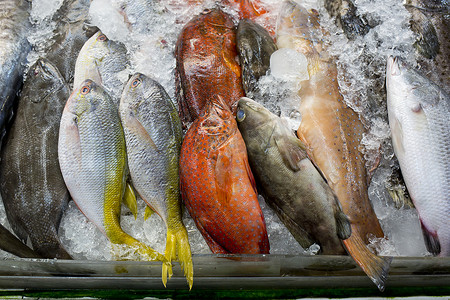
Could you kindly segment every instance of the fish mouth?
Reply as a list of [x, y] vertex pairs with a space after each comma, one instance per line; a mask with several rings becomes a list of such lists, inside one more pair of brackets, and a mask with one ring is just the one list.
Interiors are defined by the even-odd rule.
[[388, 58], [387, 69], [390, 75], [394, 76], [398, 76], [401, 75], [400, 65], [401, 61], [399, 57], [395, 57], [391, 56]]

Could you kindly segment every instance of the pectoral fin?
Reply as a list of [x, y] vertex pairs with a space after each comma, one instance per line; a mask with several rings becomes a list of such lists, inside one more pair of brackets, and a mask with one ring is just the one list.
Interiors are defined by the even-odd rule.
[[145, 209], [144, 220], [146, 220], [155, 212], [147, 205]]
[[402, 127], [400, 121], [399, 122], [397, 118], [394, 118], [394, 120], [391, 125], [391, 131], [392, 141], [395, 148], [396, 146], [396, 150], [400, 152], [401, 153], [396, 153], [397, 156], [404, 154], [405, 150], [404, 151], [403, 140], [403, 134]]
[[337, 230], [338, 237], [343, 240], [348, 239], [351, 235], [352, 231], [350, 222], [347, 216], [340, 210], [339, 210], [335, 213], [335, 217]]
[[137, 216], [137, 207], [136, 196], [132, 187], [128, 182], [126, 185], [125, 192], [123, 198], [123, 202], [130, 210], [133, 214], [136, 220]]
[[300, 169], [299, 164], [301, 160], [307, 158], [306, 149], [305, 145], [298, 139], [293, 136], [283, 135], [277, 136], [279, 135], [274, 135], [275, 144], [277, 145], [278, 150], [282, 157], [283, 161], [286, 166], [294, 171], [298, 171]]
[[436, 256], [437, 255], [441, 252], [441, 247], [439, 239], [436, 233], [434, 233], [427, 229], [427, 228], [424, 224], [420, 218], [420, 221], [424, 238], [427, 250], [431, 253]]

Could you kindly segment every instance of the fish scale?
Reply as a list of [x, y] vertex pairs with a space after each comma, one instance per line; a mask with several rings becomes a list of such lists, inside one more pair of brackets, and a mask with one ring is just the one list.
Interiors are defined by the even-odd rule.
[[438, 86], [424, 77], [396, 58], [388, 59], [387, 74], [388, 111], [394, 150], [400, 164], [402, 174], [420, 219], [428, 251], [436, 255], [450, 256], [450, 225], [448, 221], [450, 216], [450, 97]]
[[91, 80], [86, 80], [72, 94], [65, 106], [61, 120], [58, 148], [59, 159], [63, 176], [72, 198], [80, 209], [108, 238], [114, 244], [123, 244], [146, 259], [163, 261], [170, 269], [170, 265], [162, 255], [124, 232], [120, 226], [120, 215], [122, 199], [125, 192], [126, 163], [125, 140], [117, 108], [110, 97], [101, 87]]
[[244, 142], [237, 128], [237, 124], [226, 104], [219, 98], [208, 103], [201, 116], [195, 120], [187, 132], [182, 145], [180, 160], [180, 178], [182, 197], [189, 212], [213, 253], [227, 253], [254, 254], [269, 253], [269, 244], [264, 217], [260, 208], [254, 186], [254, 180], [250, 170]]

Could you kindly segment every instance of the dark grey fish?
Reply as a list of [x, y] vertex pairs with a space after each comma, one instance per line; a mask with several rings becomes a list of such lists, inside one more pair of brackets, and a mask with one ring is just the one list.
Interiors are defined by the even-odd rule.
[[6, 131], [5, 127], [12, 117], [12, 111], [16, 103], [17, 95], [22, 87], [23, 77], [27, 56], [31, 48], [27, 38], [30, 26], [28, 19], [30, 6], [27, 0], [0, 0], [0, 132], [0, 139], [3, 139]]
[[87, 23], [89, 16], [89, 8], [92, 0], [72, 0], [64, 2], [63, 6], [54, 15], [53, 21], [58, 23], [53, 38], [54, 42], [46, 52], [45, 58], [51, 62], [59, 71], [67, 83], [73, 82], [75, 65], [76, 60], [79, 53], [84, 44], [92, 35], [98, 31], [97, 27], [92, 26]]
[[324, 4], [326, 9], [331, 17], [335, 18], [336, 25], [340, 27], [344, 32], [349, 40], [353, 40], [358, 36], [363, 36], [368, 33], [373, 26], [369, 25], [369, 23], [365, 16], [357, 14], [357, 9], [352, 0], [325, 0]]
[[27, 81], [22, 92], [14, 122], [8, 133], [1, 156], [0, 175], [0, 190], [9, 222], [14, 231], [21, 240], [25, 241], [29, 237], [35, 251], [42, 256], [48, 258], [71, 258], [60, 243], [57, 233], [63, 212], [69, 199], [69, 194], [62, 177], [58, 160], [58, 136], [60, 120], [65, 103], [70, 94], [69, 87], [57, 69], [49, 62], [43, 59], [39, 59], [28, 72]]
[[305, 146], [283, 123], [281, 119], [267, 110], [260, 104], [248, 98], [241, 98], [238, 105], [237, 118], [239, 129], [244, 139], [247, 149], [250, 165], [261, 192], [266, 202], [270, 205], [303, 248], [307, 248], [314, 243], [320, 244], [322, 254], [347, 254], [340, 240], [350, 238], [351, 232], [350, 222], [342, 211], [336, 198], [331, 189], [307, 156]]
[[422, 73], [432, 81], [436, 83], [449, 94], [450, 92], [450, 4], [448, 0], [407, 0], [405, 6], [411, 14], [410, 27], [418, 36], [416, 43], [414, 45], [420, 55], [418, 62]]
[[270, 57], [277, 47], [274, 41], [266, 29], [252, 21], [248, 19], [242, 19], [239, 23], [237, 31], [236, 40], [240, 63], [242, 70], [242, 82], [246, 96], [250, 97], [254, 97], [254, 93], [257, 88], [257, 83], [260, 77], [266, 75], [267, 72], [270, 66]]
[[4, 227], [0, 224], [0, 249], [1, 249], [22, 258], [40, 258], [42, 257], [24, 244], [11, 233]]

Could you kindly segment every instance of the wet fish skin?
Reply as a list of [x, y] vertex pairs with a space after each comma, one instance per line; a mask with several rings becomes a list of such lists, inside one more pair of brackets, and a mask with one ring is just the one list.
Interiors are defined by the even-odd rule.
[[207, 243], [213, 253], [252, 254], [260, 254], [269, 253], [269, 243], [264, 218], [258, 202], [253, 176], [249, 167], [245, 144], [238, 130], [236, 122], [227, 104], [219, 98], [215, 98], [207, 104], [202, 114], [196, 119], [188, 130], [183, 141], [180, 158], [180, 183], [182, 198], [190, 214]]
[[356, 13], [357, 9], [352, 0], [325, 0], [324, 4], [326, 9], [331, 17], [335, 18], [336, 25], [342, 29], [349, 40], [353, 40], [359, 36], [363, 36], [368, 33], [371, 28], [368, 21], [365, 16], [361, 16]]
[[[124, 131], [127, 149], [128, 164], [133, 185], [142, 198], [163, 220], [167, 228], [167, 235], [165, 257], [170, 261], [178, 258], [191, 289], [193, 282], [193, 267], [187, 231], [182, 221], [181, 200], [179, 185], [179, 157], [182, 140], [182, 128], [178, 113], [172, 101], [162, 86], [152, 79], [138, 72], [130, 78], [123, 92], [119, 109]], [[163, 277], [167, 277], [167, 270], [163, 270]]]
[[26, 60], [31, 47], [27, 39], [28, 32], [31, 26], [28, 20], [30, 7], [29, 1], [21, 0], [2, 0], [0, 4], [0, 121], [1, 139], [3, 139], [6, 131], [5, 127], [11, 120], [13, 111], [17, 104], [17, 95], [22, 87], [23, 79], [23, 73], [25, 69]]
[[413, 202], [418, 212], [426, 244], [427, 250], [435, 255], [450, 256], [450, 225], [448, 221], [450, 217], [450, 138], [450, 96], [437, 85], [397, 58], [390, 57], [387, 64], [386, 81], [389, 122], [395, 154], [399, 161], [403, 177]]
[[26, 242], [28, 236], [35, 251], [44, 258], [55, 258], [72, 259], [60, 242], [57, 234], [61, 218], [70, 197], [61, 174], [58, 159], [57, 144], [60, 119], [66, 99], [69, 95], [69, 87], [57, 69], [49, 62], [40, 58], [30, 69], [19, 103], [16, 116], [8, 135], [1, 156], [0, 179], [0, 190], [9, 222], [14, 231], [22, 241]]
[[242, 19], [239, 23], [236, 36], [236, 44], [239, 56], [239, 59], [242, 70], [242, 84], [247, 97], [253, 97], [255, 90], [257, 87], [257, 82], [260, 77], [265, 75], [270, 67], [270, 57], [277, 47], [274, 41], [268, 32], [263, 27], [248, 19]]
[[261, 105], [248, 98], [241, 98], [238, 105], [237, 118], [239, 129], [246, 144], [250, 165], [261, 192], [266, 202], [270, 205], [303, 248], [309, 248], [314, 242], [320, 246], [321, 254], [334, 255], [345, 255], [346, 252], [342, 245], [341, 239], [347, 239], [351, 234], [350, 222], [340, 208], [338, 202], [329, 186], [307, 156], [305, 146], [283, 122], [280, 118], [270, 112]]
[[309, 157], [320, 170], [338, 199], [343, 211], [350, 219], [352, 231], [350, 238], [344, 240], [345, 248], [381, 291], [383, 290], [392, 257], [379, 257], [370, 252], [366, 246], [369, 236], [384, 237], [382, 229], [368, 197], [367, 184], [367, 177], [364, 158], [359, 149], [364, 128], [357, 114], [345, 104], [337, 82], [337, 69], [332, 57], [327, 53], [325, 44], [321, 42], [321, 36], [327, 34], [320, 25], [317, 11], [309, 11], [300, 5], [290, 1], [284, 3], [279, 20], [277, 36], [277, 42], [279, 49], [283, 46], [293, 48], [305, 55], [308, 61], [309, 80], [302, 81], [298, 94], [301, 100], [298, 110], [303, 118], [297, 132], [297, 136], [305, 143]]
[[236, 37], [236, 31], [232, 17], [218, 8], [206, 10], [186, 24], [178, 38], [175, 51], [176, 61], [176, 69], [175, 78], [177, 87], [176, 91], [181, 120], [184, 125], [195, 120], [211, 97], [214, 94], [226, 101], [230, 107], [244, 95], [241, 80], [241, 68], [235, 60], [237, 53], [235, 41]]
[[124, 232], [120, 226], [120, 217], [121, 205], [125, 192], [126, 166], [126, 158], [125, 139], [117, 108], [112, 99], [102, 87], [91, 80], [86, 80], [71, 94], [62, 113], [58, 145], [59, 160], [64, 180], [72, 198], [86, 217], [97, 226], [102, 233], [114, 244], [124, 245], [141, 256], [145, 259], [156, 260], [167, 262], [164, 256]]
[[405, 4], [406, 9], [411, 13], [410, 25], [412, 30], [418, 35], [417, 42], [413, 45], [417, 48], [419, 55], [417, 61], [422, 71], [429, 79], [437, 84], [448, 94], [450, 94], [450, 60], [448, 59], [450, 56], [450, 7], [448, 1], [444, 0], [408, 0]]
[[40, 258], [42, 257], [24, 244], [3, 226], [0, 223], [0, 249], [1, 249], [22, 258]]

